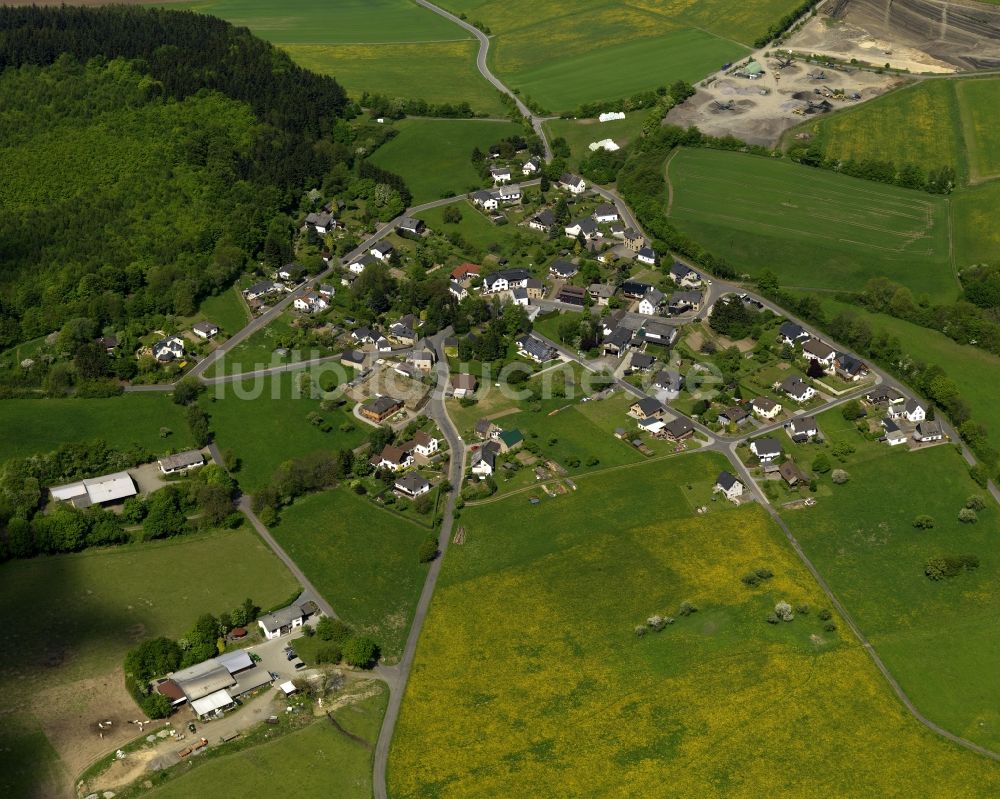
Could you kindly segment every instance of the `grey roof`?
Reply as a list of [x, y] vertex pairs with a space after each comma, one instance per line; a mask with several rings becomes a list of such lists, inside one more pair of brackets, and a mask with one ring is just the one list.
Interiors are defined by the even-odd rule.
[[258, 620], [268, 631], [272, 632], [280, 629], [281, 627], [289, 625], [296, 619], [302, 618], [305, 614], [299, 605], [292, 605], [261, 616]]
[[617, 208], [613, 204], [607, 203], [603, 203], [598, 205], [594, 212], [594, 216], [608, 216], [613, 215], [617, 216], [618, 214]]
[[817, 339], [811, 339], [804, 344], [802, 348], [804, 353], [815, 356], [820, 359], [826, 359], [836, 354], [835, 350], [827, 344]]
[[414, 494], [429, 487], [429, 482], [424, 478], [415, 472], [410, 472], [399, 478], [395, 482], [395, 488], [399, 489], [407, 493]]
[[541, 361], [547, 360], [555, 356], [552, 348], [538, 339], [530, 335], [526, 334], [517, 340], [517, 344], [524, 352]]
[[380, 415], [389, 411], [393, 408], [402, 404], [401, 400], [399, 400], [387, 395], [383, 395], [376, 398], [365, 403], [364, 407], [373, 412]]
[[172, 674], [171, 677], [190, 702], [234, 685], [236, 681], [228, 669], [221, 665], [213, 658]]
[[275, 282], [271, 281], [261, 281], [249, 287], [245, 293], [258, 295], [268, 293], [276, 290], [280, 287]]
[[167, 456], [158, 460], [160, 467], [166, 471], [177, 469], [186, 468], [204, 463], [204, 454], [199, 450], [190, 450]]
[[800, 396], [810, 387], [798, 376], [788, 376], [781, 384], [781, 390], [793, 396]]
[[671, 391], [679, 391], [683, 384], [683, 378], [680, 373], [674, 370], [665, 369], [658, 372], [653, 379], [653, 384], [659, 388]]
[[782, 450], [780, 443], [775, 438], [764, 438], [754, 442], [755, 450], [758, 455], [766, 455], [770, 454], [775, 455], [780, 454]]
[[882, 425], [885, 430], [887, 434], [893, 433], [900, 432], [899, 426], [895, 422], [895, 421], [888, 417], [882, 418]]
[[364, 353], [353, 349], [349, 349], [344, 351], [341, 357], [341, 360], [356, 364], [363, 364], [365, 357]]
[[613, 285], [602, 283], [595, 283], [588, 286], [588, 291], [592, 296], [604, 298], [609, 298], [614, 295], [616, 289]]
[[645, 370], [651, 368], [655, 360], [653, 356], [646, 353], [634, 353], [631, 360], [631, 365], [633, 368]]
[[211, 322], [207, 321], [202, 321], [193, 325], [193, 330], [207, 334], [211, 334], [218, 331], [218, 326]]
[[911, 398], [906, 401], [904, 408], [906, 412], [911, 413], [919, 408], [923, 408], [923, 404], [912, 398]]
[[916, 428], [917, 433], [922, 437], [926, 437], [934, 435], [942, 435], [942, 431], [939, 421], [934, 421], [926, 420], [919, 423]]
[[558, 275], [566, 277], [576, 274], [579, 271], [576, 265], [566, 260], [558, 259], [551, 264], [549, 268], [553, 272]]
[[495, 469], [496, 458], [500, 450], [499, 444], [491, 441], [483, 445], [480, 449], [473, 453], [471, 465], [474, 466], [481, 462], [485, 462], [493, 469]]
[[622, 289], [624, 294], [637, 297], [641, 297], [645, 295], [647, 291], [653, 287], [649, 284], [639, 281], [627, 280], [622, 283]]
[[647, 338], [652, 335], [663, 339], [672, 340], [676, 334], [677, 327], [666, 322], [651, 320], [644, 324], [643, 329]]
[[716, 480], [716, 485], [719, 485], [723, 490], [728, 491], [739, 481], [728, 471], [721, 471]]
[[816, 430], [817, 428], [816, 422], [814, 416], [803, 416], [799, 417], [795, 417], [791, 423], [791, 429], [797, 433], [802, 433]]
[[680, 438], [693, 432], [694, 428], [688, 420], [682, 417], [678, 417], [665, 425], [665, 428], [672, 437]]
[[637, 255], [646, 258], [656, 259], [656, 255], [655, 251], [649, 247], [643, 247], [638, 251]]
[[564, 173], [560, 178], [560, 183], [567, 185], [577, 185], [584, 180], [579, 176], [572, 173]]
[[640, 411], [647, 417], [656, 413], [664, 411], [665, 408], [661, 402], [655, 398], [646, 396], [640, 399], [632, 405], [638, 405]]
[[770, 411], [776, 407], [778, 403], [767, 397], [757, 397], [752, 401], [752, 405], [756, 408], [766, 411]]
[[418, 230], [420, 227], [425, 225], [424, 221], [411, 217], [404, 217], [400, 219], [398, 228], [406, 230]]
[[838, 353], [835, 361], [837, 368], [850, 374], [854, 374], [863, 370], [865, 367], [864, 363], [858, 359], [846, 353]]
[[720, 417], [724, 417], [731, 422], [739, 422], [748, 417], [747, 412], [742, 408], [738, 406], [733, 406], [720, 413]]
[[486, 190], [480, 190], [473, 192], [471, 196], [473, 200], [482, 203], [495, 198], [494, 193]]
[[633, 228], [629, 227], [624, 232], [624, 238], [627, 240], [637, 240], [643, 238], [642, 234], [637, 231]]
[[527, 288], [517, 287], [512, 290], [513, 299], [518, 300], [524, 300], [528, 299]]
[[672, 265], [669, 271], [670, 275], [678, 279], [683, 279], [692, 273], [697, 276], [700, 277], [697, 272], [681, 262], [675, 261]]
[[779, 327], [779, 332], [783, 337], [794, 341], [809, 337], [808, 332], [798, 324], [790, 321], [786, 321]]
[[587, 233], [592, 234], [598, 230], [597, 224], [591, 217], [584, 217], [571, 222], [567, 227], [574, 227], [579, 226], [582, 233]]
[[624, 326], [617, 326], [614, 331], [604, 339], [604, 344], [615, 346], [619, 348], [626, 346], [631, 342], [633, 335], [633, 331]]
[[700, 302], [702, 296], [701, 292], [693, 290], [686, 291], [679, 291], [672, 293], [670, 300], [671, 304], [677, 304], [686, 303], [695, 304]]
[[663, 303], [665, 296], [662, 292], [655, 288], [650, 288], [642, 299], [647, 301], [655, 307], [657, 307]]
[[534, 216], [532, 220], [546, 227], [550, 227], [555, 223], [555, 219], [553, 211], [549, 209], [544, 209]]

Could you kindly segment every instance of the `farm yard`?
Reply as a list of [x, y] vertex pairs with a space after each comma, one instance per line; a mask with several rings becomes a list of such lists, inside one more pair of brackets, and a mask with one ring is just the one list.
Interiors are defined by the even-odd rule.
[[[0, 795], [28, 796], [30, 786], [38, 785], [48, 769], [53, 780], [70, 779], [94, 757], [106, 750], [110, 742], [82, 734], [100, 717], [134, 718], [135, 705], [125, 691], [120, 665], [127, 648], [148, 637], [182, 635], [200, 614], [224, 612], [249, 596], [266, 609], [288, 600], [299, 588], [289, 573], [252, 532], [245, 528], [114, 548], [8, 562], [0, 566], [0, 601], [9, 614], [6, 645], [0, 655], [0, 684], [3, 688], [4, 731], [0, 734]], [[48, 784], [43, 787], [54, 795], [56, 786]]]
[[[165, 452], [167, 448], [182, 449], [190, 447], [192, 442], [183, 407], [174, 404], [169, 394], [157, 392], [141, 392], [106, 398], [85, 398], [6, 399], [0, 402], [0, 426], [9, 433], [0, 438], [0, 460], [52, 451], [64, 443], [102, 439], [112, 448], [123, 449], [135, 443], [155, 454]], [[171, 431], [167, 438], [160, 436], [163, 426]], [[22, 435], [15, 435], [13, 431], [22, 431]]]
[[[299, 799], [325, 799], [331, 795], [331, 783], [335, 781], [337, 799], [368, 799], [371, 795], [371, 752], [376, 740], [388, 697], [387, 691], [377, 689], [374, 695], [336, 709], [332, 714], [343, 732], [324, 717], [302, 729], [255, 747], [251, 757], [239, 751], [198, 764], [196, 768], [146, 795], [154, 799], [186, 799], [193, 796], [252, 794], [259, 791], [261, 784], [280, 783], [282, 791]], [[352, 740], [349, 735], [362, 740]]]
[[[817, 418], [829, 446], [847, 442], [857, 450], [836, 466], [849, 472], [850, 482], [835, 486], [822, 477], [815, 507], [785, 512], [784, 517], [809, 556], [853, 615], [916, 705], [927, 716], [951, 731], [996, 750], [1000, 740], [1000, 686], [982, 676], [1000, 672], [1000, 649], [997, 645], [1000, 598], [988, 587], [997, 583], [999, 517], [992, 500], [979, 512], [977, 523], [960, 523], [958, 515], [970, 496], [984, 493], [969, 477], [960, 456], [948, 445], [914, 452], [866, 441], [836, 409]], [[983, 565], [972, 572], [935, 583], [923, 574], [926, 561], [938, 555], [978, 555]], [[806, 444], [791, 451], [806, 466], [827, 447]], [[914, 518], [925, 513], [934, 519], [933, 529], [914, 529]]]
[[475, 147], [486, 153], [490, 146], [507, 137], [524, 134], [524, 128], [520, 123], [471, 120], [429, 119], [405, 119], [393, 124], [399, 134], [379, 148], [370, 158], [371, 162], [404, 178], [413, 195], [415, 203], [461, 194], [483, 186], [484, 182], [476, 172], [470, 157]]
[[273, 534], [344, 620], [378, 641], [385, 656], [392, 660], [399, 657], [409, 628], [415, 603], [422, 587], [427, 568], [418, 562], [418, 548], [428, 533], [427, 529], [375, 505], [367, 498], [357, 496], [345, 487], [302, 497], [281, 512], [281, 520], [272, 530]]
[[817, 290], [854, 290], [872, 277], [885, 276], [910, 288], [915, 293], [928, 292], [941, 299], [955, 298], [960, 290], [948, 257], [948, 217], [945, 200], [925, 193], [888, 186], [776, 160], [723, 151], [681, 149], [669, 163], [668, 180], [674, 192], [669, 217], [680, 230], [705, 244], [716, 254], [752, 274], [764, 269], [772, 269], [783, 286]]
[[[745, 797], [794, 793], [798, 797], [916, 792], [928, 796], [989, 796], [999, 785], [992, 765], [937, 738], [908, 716], [860, 648], [844, 638], [839, 618], [825, 619], [823, 596], [763, 511], [755, 506], [738, 509], [710, 498], [711, 485], [726, 460], [706, 453], [579, 481], [578, 492], [531, 505], [521, 495], [461, 512], [466, 542], [449, 551], [418, 649], [390, 758], [389, 793], [400, 798], [436, 795], [446, 799], [487, 794], [612, 795], [624, 784], [636, 794], [659, 795], [666, 777], [675, 795]], [[765, 616], [782, 599], [801, 609], [791, 623], [767, 624]], [[656, 613], [676, 617], [665, 629], [638, 637], [633, 630]], [[740, 579], [758, 568], [774, 575], [749, 588]]]
[[407, 0], [341, 0], [335, 4], [318, 5], [300, 0], [201, 0], [176, 5], [220, 17], [243, 27], [285, 49], [300, 65], [319, 73], [332, 75], [355, 97], [366, 91], [397, 97], [421, 99], [431, 103], [459, 103], [467, 100], [475, 111], [492, 114], [504, 113], [497, 93], [475, 69], [476, 45], [471, 35], [441, 17]]

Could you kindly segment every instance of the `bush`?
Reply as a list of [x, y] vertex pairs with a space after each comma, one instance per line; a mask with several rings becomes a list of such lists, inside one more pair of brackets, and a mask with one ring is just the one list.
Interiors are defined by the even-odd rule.
[[812, 470], [818, 474], [824, 474], [829, 472], [832, 468], [832, 464], [828, 456], [824, 454], [819, 454], [814, 460], [812, 464]]
[[340, 647], [335, 644], [328, 644], [319, 648], [316, 652], [315, 659], [318, 664], [330, 663], [333, 664], [339, 663], [342, 657], [342, 652]]
[[422, 543], [418, 551], [419, 563], [427, 563], [432, 561], [438, 556], [438, 543], [436, 538], [432, 537], [427, 537]]
[[795, 612], [800, 615], [808, 615], [810, 611], [810, 607], [806, 604], [801, 604], [795, 608]]
[[760, 578], [754, 573], [749, 573], [744, 575], [741, 579], [742, 582], [749, 587], [756, 587], [760, 582]]
[[929, 579], [936, 581], [957, 576], [964, 571], [972, 571], [980, 566], [979, 556], [968, 554], [957, 556], [939, 556], [928, 559], [925, 565], [924, 573]]
[[646, 625], [637, 625], [634, 630], [636, 637], [642, 637], [646, 635], [648, 629]]
[[762, 567], [755, 569], [754, 574], [762, 580], [766, 580], [773, 577], [773, 572], [769, 569], [765, 567]]
[[835, 624], [831, 622], [827, 622], [829, 623], [824, 624], [823, 629], [827, 632], [833, 632], [837, 629]]
[[817, 615], [820, 620], [826, 621], [832, 619], [832, 614], [830, 610], [826, 609], [822, 609]]
[[789, 622], [794, 619], [794, 613], [790, 604], [784, 601], [780, 601], [775, 606], [774, 613], [781, 621]]
[[925, 514], [916, 516], [912, 523], [913, 527], [920, 529], [932, 529], [935, 523], [933, 517]]
[[378, 659], [378, 647], [374, 641], [366, 636], [356, 636], [349, 639], [343, 646], [343, 658], [349, 665], [360, 668], [369, 668], [374, 666]]
[[322, 640], [331, 642], [342, 647], [353, 634], [353, 630], [350, 626], [339, 620], [328, 616], [323, 616], [316, 625], [316, 630], [318, 637]]
[[312, 637], [316, 635], [316, 631], [314, 627], [310, 625], [304, 625], [302, 629], [303, 636], [308, 638]]
[[986, 501], [980, 495], [971, 495], [966, 501], [965, 507], [974, 511], [980, 511], [986, 508]]
[[978, 522], [978, 516], [976, 511], [971, 508], [966, 507], [961, 509], [958, 514], [958, 518], [960, 522], [968, 524]]
[[834, 469], [831, 474], [831, 479], [833, 483], [840, 485], [847, 483], [850, 479], [850, 476], [848, 472], [842, 469]]
[[686, 601], [682, 603], [678, 612], [680, 616], [685, 617], [693, 614], [697, 612], [698, 608], [690, 602]]
[[770, 613], [766, 618], [767, 623], [774, 625], [778, 624], [780, 620], [774, 613]]

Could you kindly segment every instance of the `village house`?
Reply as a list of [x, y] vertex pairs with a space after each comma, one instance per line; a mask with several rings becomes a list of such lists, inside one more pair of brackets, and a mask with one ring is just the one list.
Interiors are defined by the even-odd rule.
[[531, 158], [522, 165], [521, 171], [524, 176], [530, 176], [535, 174], [541, 170], [541, 160], [536, 156]]
[[655, 358], [650, 354], [639, 352], [633, 352], [629, 365], [632, 370], [642, 372], [647, 372], [651, 370], [655, 362]]
[[555, 219], [553, 211], [549, 209], [544, 209], [529, 219], [528, 224], [529, 227], [540, 232], [547, 233], [555, 224]]
[[571, 262], [562, 259], [558, 259], [549, 266], [549, 275], [554, 279], [568, 279], [576, 275], [579, 270], [577, 266]]
[[644, 340], [648, 342], [664, 346], [672, 346], [676, 341], [678, 334], [677, 327], [668, 323], [657, 320], [649, 320], [644, 323], [642, 329]]
[[520, 203], [522, 199], [522, 192], [520, 186], [515, 184], [501, 186], [493, 192], [500, 204], [509, 205]]
[[616, 290], [614, 285], [602, 283], [593, 283], [588, 286], [587, 293], [598, 306], [606, 306], [612, 296], [614, 296]]
[[340, 363], [345, 366], [356, 369], [363, 369], [366, 357], [364, 353], [353, 349], [348, 349], [343, 352], [341, 356]]
[[719, 413], [717, 419], [720, 424], [727, 425], [733, 424], [739, 427], [749, 421], [749, 415], [741, 406], [732, 406]]
[[751, 407], [754, 414], [760, 418], [768, 420], [772, 420], [778, 416], [782, 411], [782, 405], [766, 397], [757, 397], [751, 403]]
[[316, 293], [309, 292], [299, 297], [296, 297], [293, 302], [293, 306], [297, 310], [308, 313], [316, 313], [327, 309], [329, 305], [325, 298]]
[[468, 289], [460, 282], [456, 280], [449, 280], [449, 292], [459, 300], [466, 298], [469, 294]]
[[825, 343], [818, 339], [808, 339], [803, 345], [802, 350], [803, 354], [809, 358], [817, 361], [822, 365], [824, 369], [829, 369], [833, 364], [837, 354], [835, 350]]
[[469, 279], [480, 274], [481, 270], [481, 266], [466, 262], [454, 268], [450, 274], [451, 278], [458, 281]]
[[780, 476], [790, 488], [803, 483], [809, 483], [809, 478], [791, 458], [789, 458], [779, 465], [778, 470]]
[[673, 441], [681, 441], [693, 435], [694, 429], [690, 422], [681, 416], [665, 424], [665, 431], [668, 438]]
[[392, 416], [403, 408], [403, 401], [386, 395], [382, 395], [375, 398], [364, 403], [359, 410], [360, 415], [364, 418], [379, 424]]
[[750, 445], [750, 449], [758, 458], [761, 463], [768, 463], [779, 457], [782, 453], [782, 449], [780, 444], [775, 438], [765, 438], [754, 441]]
[[570, 173], [564, 173], [560, 178], [557, 185], [562, 189], [577, 195], [586, 192], [587, 185], [583, 178], [577, 175]]
[[134, 481], [127, 471], [120, 472], [81, 480], [72, 483], [50, 487], [49, 492], [52, 499], [69, 503], [78, 508], [83, 509], [92, 505], [102, 505], [115, 503], [136, 495], [137, 491]]
[[864, 397], [865, 401], [871, 405], [876, 406], [891, 406], [901, 404], [907, 399], [901, 392], [894, 388], [882, 386], [879, 386], [866, 393]]
[[471, 396], [476, 390], [478, 384], [475, 376], [468, 374], [453, 374], [450, 377], [454, 397], [461, 398]]
[[243, 294], [248, 301], [253, 301], [272, 293], [281, 292], [285, 290], [284, 286], [273, 281], [262, 281], [251, 286], [244, 290]]
[[793, 442], [798, 443], [803, 443], [818, 435], [818, 428], [814, 417], [810, 416], [797, 416], [788, 425], [789, 434]]
[[515, 305], [523, 307], [527, 307], [529, 304], [529, 298], [527, 290], [523, 288], [515, 288], [510, 291], [511, 297], [511, 302]]
[[837, 376], [844, 380], [854, 382], [863, 379], [868, 373], [868, 368], [862, 361], [846, 353], [838, 353], [834, 361], [834, 370]]
[[416, 341], [417, 335], [402, 319], [391, 324], [387, 330], [387, 335], [390, 340], [403, 345], [411, 345]]
[[697, 312], [700, 308], [702, 297], [701, 292], [687, 290], [674, 292], [671, 296], [668, 304], [668, 308], [671, 314], [679, 314], [689, 312]]
[[499, 206], [499, 196], [494, 192], [486, 190], [479, 190], [471, 193], [470, 198], [474, 204], [487, 211], [491, 211], [496, 210]]
[[639, 281], [627, 280], [622, 283], [621, 289], [624, 297], [628, 299], [642, 299], [648, 291], [655, 288], [650, 284]]
[[219, 333], [219, 327], [210, 321], [202, 321], [192, 325], [192, 332], [197, 336], [203, 339], [207, 340], [213, 337]]
[[410, 217], [402, 217], [399, 222], [396, 228], [396, 232], [405, 237], [414, 238], [422, 237], [426, 229], [425, 221]]
[[628, 228], [623, 232], [623, 237], [626, 248], [631, 251], [636, 253], [645, 246], [645, 240], [644, 236], [633, 228]]
[[471, 472], [482, 480], [494, 474], [496, 467], [496, 459], [500, 451], [500, 445], [495, 441], [489, 441], [473, 452], [471, 462]]
[[621, 356], [627, 352], [630, 347], [634, 335], [632, 330], [621, 324], [603, 339], [603, 351], [605, 355]]
[[512, 173], [510, 168], [505, 166], [494, 166], [489, 169], [490, 177], [495, 185], [509, 183], [512, 178]]
[[700, 287], [703, 282], [701, 276], [698, 272], [681, 262], [675, 261], [672, 265], [668, 273], [669, 276], [676, 285], [685, 288], [695, 288]]
[[394, 245], [386, 240], [382, 240], [371, 247], [369, 252], [371, 256], [382, 262], [388, 262], [396, 252]]
[[651, 247], [641, 247], [636, 253], [635, 260], [646, 265], [654, 266], [657, 264], [658, 256], [656, 252]]
[[779, 340], [784, 344], [790, 346], [803, 343], [811, 338], [810, 334], [803, 328], [794, 322], [786, 321], [779, 327]]
[[320, 284], [317, 290], [320, 296], [327, 300], [328, 300], [335, 296], [336, 290], [332, 284]]
[[411, 364], [418, 370], [422, 372], [428, 372], [432, 370], [437, 358], [433, 350], [429, 346], [415, 348], [407, 357], [406, 361]]
[[542, 363], [556, 357], [556, 351], [551, 347], [528, 333], [516, 339], [517, 352], [522, 356], [538, 363]]
[[668, 399], [676, 399], [684, 385], [684, 380], [682, 375], [675, 370], [665, 369], [658, 372], [653, 379], [653, 387], [664, 393], [660, 396], [664, 396]]
[[182, 359], [185, 351], [183, 340], [177, 336], [171, 336], [160, 340], [152, 345], [151, 351], [154, 359], [159, 362], [169, 362]]
[[582, 235], [585, 240], [589, 241], [600, 234], [597, 224], [593, 219], [586, 217], [572, 222], [564, 228], [566, 237], [575, 239]]
[[713, 489], [713, 493], [722, 493], [729, 502], [738, 503], [744, 491], [744, 485], [728, 471], [722, 471], [717, 478], [715, 485]]
[[940, 423], [936, 421], [923, 420], [917, 424], [913, 434], [913, 439], [918, 442], [923, 443], [943, 440], [944, 436]]
[[806, 402], [813, 398], [816, 394], [815, 389], [808, 385], [799, 376], [788, 376], [780, 385], [780, 390], [789, 397], [797, 402], [802, 403]]
[[893, 419], [886, 417], [882, 419], [881, 424], [884, 430], [884, 439], [889, 446], [895, 446], [907, 443], [907, 438], [905, 434], [899, 427]]
[[576, 306], [581, 308], [585, 306], [586, 294], [586, 290], [581, 287], [566, 285], [561, 288], [556, 296], [557, 300], [563, 303]]
[[431, 487], [429, 482], [423, 477], [415, 472], [410, 472], [394, 480], [394, 490], [399, 493], [411, 499], [414, 499], [429, 492]]
[[661, 306], [665, 298], [662, 292], [655, 288], [650, 288], [643, 297], [638, 306], [638, 313], [649, 316], [658, 314]]
[[299, 605], [292, 605], [287, 607], [265, 614], [258, 619], [258, 625], [267, 640], [273, 640], [291, 632], [295, 629], [302, 627], [306, 620], [308, 615], [305, 609]]
[[607, 203], [599, 204], [593, 213], [593, 219], [599, 223], [609, 223], [618, 221], [619, 217], [618, 210], [613, 204]]
[[409, 467], [413, 462], [411, 453], [402, 447], [394, 445], [387, 444], [379, 454], [372, 457], [370, 463], [377, 469], [383, 469], [395, 472]]
[[482, 418], [476, 421], [474, 428], [474, 432], [477, 438], [481, 440], [486, 440], [495, 439], [501, 431], [501, 428], [491, 420], [486, 418]]
[[481, 290], [483, 294], [491, 294], [509, 290], [518, 287], [526, 287], [531, 274], [524, 268], [514, 268], [499, 271], [486, 276], [483, 280]]
[[542, 281], [535, 278], [528, 278], [523, 284], [529, 300], [544, 298], [545, 287]]
[[911, 423], [918, 423], [926, 420], [926, 408], [918, 401], [914, 399], [909, 399], [904, 403], [902, 414], [905, 419]]
[[166, 475], [184, 473], [192, 469], [204, 465], [205, 461], [203, 453], [199, 450], [189, 450], [167, 456], [158, 460], [158, 466], [161, 472]]
[[355, 260], [348, 265], [348, 270], [355, 274], [360, 274], [370, 265], [378, 262], [379, 259], [370, 254], [366, 254]]
[[628, 414], [634, 418], [642, 420], [652, 418], [661, 420], [666, 412], [665, 406], [656, 398], [648, 396], [638, 400], [631, 405]]
[[321, 236], [325, 235], [335, 229], [337, 224], [333, 216], [328, 212], [324, 211], [308, 213], [305, 219], [305, 226], [317, 234]]
[[301, 281], [305, 274], [305, 269], [298, 263], [292, 262], [280, 268], [277, 273], [277, 277], [282, 280], [288, 281], [295, 283]]
[[430, 458], [439, 450], [439, 440], [424, 431], [417, 431], [413, 437], [411, 442], [414, 452], [424, 458]]

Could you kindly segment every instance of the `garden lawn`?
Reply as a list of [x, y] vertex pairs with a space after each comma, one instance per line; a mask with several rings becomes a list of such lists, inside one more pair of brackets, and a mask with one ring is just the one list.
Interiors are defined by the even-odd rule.
[[952, 205], [951, 214], [953, 218], [956, 259], [956, 265], [960, 270], [975, 264], [995, 262], [1000, 252], [1000, 218], [997, 213], [1000, 203], [1000, 181], [994, 181], [955, 192], [951, 200]]
[[[361, 443], [369, 431], [366, 425], [352, 416], [350, 403], [328, 411], [322, 409], [321, 400], [297, 389], [301, 376], [310, 372], [284, 373], [277, 376], [210, 386], [202, 396], [201, 403], [209, 414], [216, 441], [222, 450], [232, 449], [242, 463], [235, 475], [244, 491], [255, 492], [265, 485], [281, 463], [314, 451], [353, 448]], [[327, 434], [308, 420], [307, 415], [316, 412], [333, 429]]]
[[333, 354], [333, 350], [321, 347], [304, 350], [293, 348], [289, 357], [283, 358], [276, 355], [275, 350], [280, 347], [286, 346], [296, 333], [290, 324], [296, 312], [289, 310], [235, 346], [208, 368], [206, 376], [211, 377], [247, 373], [296, 361], [323, 357]]
[[960, 288], [949, 261], [947, 207], [943, 198], [772, 159], [738, 153], [703, 149], [681, 149], [670, 162], [668, 178], [674, 190], [670, 221], [713, 253], [726, 258], [735, 268], [755, 273], [767, 268], [774, 272], [783, 286], [809, 289], [860, 290], [870, 277], [885, 276], [910, 288], [916, 294], [927, 292], [943, 300], [956, 297]]
[[282, 510], [280, 523], [272, 528], [272, 532], [342, 619], [376, 640], [385, 656], [395, 660], [401, 653], [427, 569], [418, 559], [418, 549], [422, 541], [433, 532], [379, 508], [366, 498], [357, 496], [345, 487], [300, 498], [290, 507]]
[[[0, 402], [0, 427], [7, 431], [0, 439], [0, 461], [8, 458], [52, 451], [64, 443], [102, 439], [114, 448], [125, 448], [136, 443], [154, 454], [165, 453], [169, 447], [177, 450], [189, 448], [192, 442], [183, 408], [173, 403], [170, 394], [157, 392], [141, 392], [106, 398], [7, 399]], [[168, 427], [173, 433], [167, 438], [160, 438], [160, 427]]]
[[[465, 255], [470, 255], [466, 247], [472, 247], [480, 255], [484, 255], [499, 247], [501, 255], [517, 255], [523, 266], [530, 269], [535, 266], [535, 257], [532, 253], [543, 255], [539, 248], [543, 240], [543, 234], [514, 224], [496, 225], [464, 199], [448, 205], [437, 207], [420, 212], [416, 216], [424, 221], [431, 230], [446, 234], [459, 233], [465, 244], [460, 248]], [[462, 216], [459, 223], [445, 223], [442, 217], [446, 207], [456, 207]], [[488, 264], [483, 267], [485, 275], [496, 266]], [[454, 266], [463, 261], [459, 258], [454, 257]], [[527, 187], [525, 194], [533, 193], [532, 187]]]
[[[824, 488], [816, 506], [783, 514], [811, 559], [852, 614], [914, 703], [925, 715], [955, 733], [996, 750], [1000, 744], [1000, 684], [986, 676], [1000, 673], [1000, 597], [993, 588], [1000, 577], [1000, 516], [995, 502], [967, 476], [967, 466], [950, 445], [913, 452], [866, 443], [836, 410], [820, 416], [817, 422], [830, 442], [847, 441], [858, 447], [842, 466], [852, 479], [840, 487], [821, 477]], [[935, 583], [924, 575], [924, 565], [930, 556], [977, 554], [983, 563], [978, 570]], [[970, 495], [984, 496], [989, 502], [976, 524], [962, 524], [956, 517]], [[920, 513], [934, 517], [932, 530], [916, 530], [911, 523]]]
[[484, 152], [501, 139], [525, 133], [523, 126], [517, 123], [472, 120], [406, 119], [395, 123], [398, 135], [376, 150], [369, 160], [376, 165], [403, 177], [412, 193], [416, 203], [461, 194], [485, 185], [471, 162], [472, 150], [478, 148]]
[[274, 741], [218, 758], [203, 764], [147, 795], [153, 799], [186, 799], [193, 796], [235, 797], [259, 794], [262, 785], [280, 785], [281, 794], [302, 799], [326, 799], [332, 795], [340, 799], [368, 799], [372, 796], [371, 775], [372, 750], [376, 741], [388, 698], [388, 692], [380, 689], [377, 694], [361, 701], [338, 708], [332, 714], [347, 733], [360, 737], [365, 743], [350, 739], [324, 718], [303, 729], [286, 735]]
[[[711, 486], [728, 461], [715, 454], [692, 455], [613, 473], [578, 477], [578, 491], [531, 506], [521, 495], [461, 512], [466, 544], [449, 550], [417, 651], [389, 762], [389, 792], [399, 799], [432, 795], [445, 799], [490, 795], [607, 796], [619, 794], [661, 796], [668, 779], [670, 795], [712, 797], [905, 795], [986, 797], [996, 793], [1000, 780], [992, 763], [938, 738], [909, 716], [856, 642], [842, 638], [843, 625], [835, 615], [831, 632], [816, 615], [825, 599], [776, 526], [757, 505], [739, 509], [711, 498]], [[790, 623], [766, 624], [765, 618], [779, 600], [811, 607]], [[664, 631], [636, 637], [634, 628], [656, 613], [677, 617]], [[745, 587], [740, 578], [754, 568], [768, 568], [775, 576], [755, 588]], [[699, 609], [686, 618], [678, 612], [684, 601]]]
[[[192, 627], [200, 614], [228, 611], [250, 596], [264, 610], [292, 598], [298, 587], [293, 577], [252, 531], [245, 529], [188, 535], [168, 540], [7, 562], [0, 566], [0, 602], [10, 615], [6, 627], [7, 644], [0, 653], [0, 685], [7, 702], [19, 702], [35, 688], [101, 675], [117, 667], [128, 648], [143, 639], [160, 635], [178, 637]], [[62, 656], [60, 666], [40, 671], [38, 665]]]
[[234, 286], [223, 291], [219, 294], [207, 297], [201, 303], [198, 316], [212, 322], [218, 326], [222, 334], [230, 336], [242, 329], [249, 321], [245, 303]]

